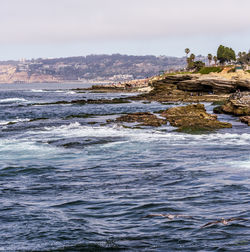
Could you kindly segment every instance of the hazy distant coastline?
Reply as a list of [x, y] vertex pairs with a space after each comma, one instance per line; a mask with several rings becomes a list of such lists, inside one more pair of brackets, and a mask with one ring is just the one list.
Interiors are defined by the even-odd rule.
[[30, 60], [22, 59], [18, 61], [0, 61], [0, 83], [62, 83], [66, 82], [75, 83], [110, 83], [128, 81], [134, 79], [141, 79], [156, 75], [157, 75], [162, 71], [170, 70], [168, 71], [184, 68], [186, 63], [185, 57], [180, 58], [164, 56], [132, 56], [126, 55], [115, 54], [111, 55], [91, 55], [87, 56], [47, 59], [34, 59]]

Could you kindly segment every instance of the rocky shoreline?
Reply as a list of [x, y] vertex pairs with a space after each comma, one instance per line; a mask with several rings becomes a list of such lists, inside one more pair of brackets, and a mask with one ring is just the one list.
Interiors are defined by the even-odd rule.
[[[136, 96], [128, 98], [131, 100], [144, 100], [149, 102], [156, 101], [161, 103], [174, 102], [194, 103], [211, 102], [222, 104], [214, 109], [214, 113], [222, 113], [231, 114], [237, 116], [241, 116], [239, 121], [250, 125], [250, 74], [235, 74], [226, 75], [212, 74], [203, 75], [197, 74], [182, 74], [159, 76], [149, 79], [137, 80], [126, 83], [122, 83], [102, 86], [98, 85], [94, 86], [90, 89], [93, 92], [142, 92]], [[142, 113], [135, 113], [118, 118], [115, 122], [139, 122], [143, 126], [159, 126], [169, 121], [170, 125], [177, 127], [179, 131], [192, 132], [190, 131], [211, 130], [233, 126], [229, 124], [217, 121], [216, 115], [211, 115], [207, 114], [203, 105], [199, 104], [197, 105], [189, 105], [185, 107], [172, 108], [162, 113], [161, 116], [165, 117], [165, 120], [157, 118], [156, 116], [148, 112]]]

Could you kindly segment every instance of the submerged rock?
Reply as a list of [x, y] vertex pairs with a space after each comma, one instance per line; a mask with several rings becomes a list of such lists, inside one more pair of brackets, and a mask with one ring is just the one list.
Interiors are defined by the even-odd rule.
[[64, 101], [60, 101], [45, 103], [35, 103], [30, 105], [42, 105], [46, 106], [47, 105], [51, 105], [74, 104], [78, 105], [95, 104], [115, 104], [130, 103], [129, 99], [127, 98], [115, 98], [111, 99], [100, 99], [94, 100], [96, 99], [80, 100]]
[[47, 143], [58, 147], [69, 148], [78, 149], [82, 149], [86, 147], [91, 145], [104, 144], [110, 143], [123, 140], [123, 138], [121, 137], [77, 137], [73, 138], [70, 138], [54, 140], [48, 141]]
[[114, 121], [119, 122], [136, 123], [140, 123], [140, 126], [151, 126], [158, 127], [162, 125], [167, 123], [168, 122], [164, 119], [161, 119], [159, 118], [155, 115], [149, 112], [136, 112], [138, 113], [133, 113], [121, 116]]
[[203, 131], [208, 131], [223, 128], [230, 128], [233, 126], [229, 123], [223, 122], [218, 121], [216, 115], [210, 114], [207, 113], [203, 104], [197, 104], [193, 105], [189, 105], [180, 107], [178, 107], [171, 108], [160, 114], [164, 117], [169, 121], [171, 126], [178, 127], [178, 131], [188, 132], [189, 133], [193, 133]]

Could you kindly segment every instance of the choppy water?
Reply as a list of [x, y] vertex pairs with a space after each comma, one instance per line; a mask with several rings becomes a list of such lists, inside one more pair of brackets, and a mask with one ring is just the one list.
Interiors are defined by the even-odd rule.
[[[200, 229], [205, 223], [222, 218], [239, 217], [250, 219], [250, 181], [250, 132], [248, 126], [240, 123], [232, 116], [220, 115], [218, 119], [233, 123], [233, 128], [202, 135], [190, 135], [174, 132], [172, 127], [164, 126], [157, 128], [135, 129], [124, 128], [118, 125], [103, 125], [106, 119], [113, 118], [120, 113], [144, 111], [155, 111], [169, 107], [155, 102], [148, 104], [133, 102], [129, 104], [89, 105], [31, 105], [35, 103], [55, 102], [63, 100], [92, 99], [123, 97], [124, 94], [77, 93], [71, 90], [75, 85], [30, 85], [0, 86], [0, 224], [0, 251], [188, 251], [250, 251], [250, 221], [234, 221], [225, 226], [219, 224]], [[144, 218], [147, 214], [178, 214], [192, 216], [192, 218], [179, 218], [172, 220], [160, 217]], [[207, 108], [210, 113], [213, 107], [206, 103]]]

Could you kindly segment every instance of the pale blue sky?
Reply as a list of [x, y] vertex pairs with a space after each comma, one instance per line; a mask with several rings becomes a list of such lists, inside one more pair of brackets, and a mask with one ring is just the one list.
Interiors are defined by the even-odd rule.
[[92, 54], [108, 54], [117, 53], [139, 55], [151, 54], [156, 55], [183, 56], [185, 47], [189, 47], [194, 54], [202, 54], [215, 53], [219, 44], [230, 46], [237, 51], [242, 50], [248, 51], [250, 47], [250, 0], [244, 0], [167, 0], [0, 0], [1, 5], [0, 12], [0, 60], [27, 58], [76, 56]]

